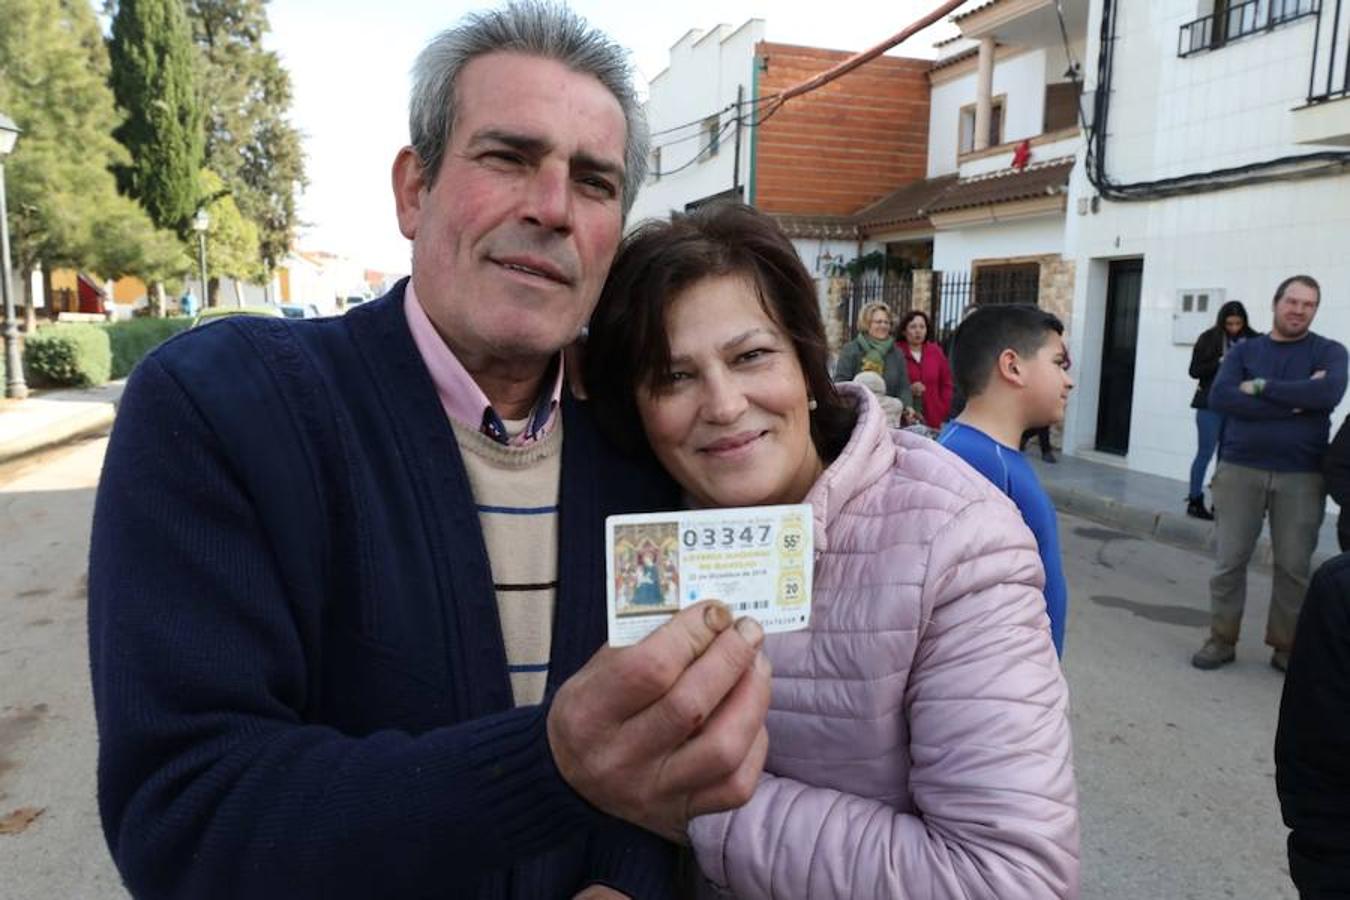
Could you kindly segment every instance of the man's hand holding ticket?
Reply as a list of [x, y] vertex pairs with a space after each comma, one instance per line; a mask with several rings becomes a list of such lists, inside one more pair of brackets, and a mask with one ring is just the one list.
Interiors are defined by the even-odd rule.
[[768, 634], [798, 630], [808, 625], [812, 590], [813, 551], [811, 507], [806, 504], [680, 511], [663, 513], [611, 516], [606, 521], [608, 620], [609, 645], [617, 647], [637, 643], [682, 609], [709, 598], [724, 602], [736, 616], [752, 615]]

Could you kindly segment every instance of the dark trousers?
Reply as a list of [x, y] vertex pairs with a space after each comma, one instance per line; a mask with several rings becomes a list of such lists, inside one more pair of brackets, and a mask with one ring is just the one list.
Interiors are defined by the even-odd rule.
[[1049, 426], [1040, 428], [1030, 429], [1023, 432], [1019, 444], [1019, 450], [1023, 450], [1032, 437], [1036, 438], [1039, 444], [1041, 454], [1045, 455], [1052, 452], [1050, 432]]

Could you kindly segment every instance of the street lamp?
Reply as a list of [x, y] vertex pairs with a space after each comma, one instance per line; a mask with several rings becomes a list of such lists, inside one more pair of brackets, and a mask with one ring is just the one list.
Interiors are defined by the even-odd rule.
[[0, 292], [3, 296], [4, 322], [3, 330], [6, 365], [6, 397], [23, 400], [27, 395], [28, 391], [24, 378], [18, 342], [18, 330], [14, 307], [3, 161], [13, 149], [21, 131], [9, 117], [0, 112]]
[[205, 308], [208, 304], [208, 291], [206, 255], [206, 233], [209, 228], [210, 220], [205, 208], [199, 208], [194, 217], [191, 227], [198, 233], [199, 241], [199, 268], [202, 292], [201, 307]]

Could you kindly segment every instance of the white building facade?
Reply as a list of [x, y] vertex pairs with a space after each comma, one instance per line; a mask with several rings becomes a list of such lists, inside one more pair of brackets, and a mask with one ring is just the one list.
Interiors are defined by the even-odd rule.
[[1085, 52], [1088, 0], [997, 0], [977, 6], [953, 19], [962, 34], [938, 45], [939, 54], [929, 74], [930, 94], [926, 182], [902, 188], [858, 215], [864, 236], [885, 246], [887, 256], [916, 263], [915, 303], [928, 306], [941, 332], [950, 331], [970, 303], [1034, 302], [1068, 319], [1072, 310], [1074, 266], [1067, 254], [1065, 227], [1069, 179], [1081, 147], [1078, 69], [1071, 64]]
[[[633, 224], [648, 218], [668, 219], [672, 212], [684, 212], [688, 206], [714, 197], [735, 196], [747, 201], [752, 195], [752, 130], [741, 119], [752, 112], [750, 101], [755, 95], [755, 46], [764, 39], [765, 21], [751, 18], [736, 30], [723, 23], [709, 30], [692, 29], [671, 47], [669, 66], [650, 81], [646, 111], [653, 136], [647, 183], [640, 190], [628, 220]], [[738, 115], [737, 99], [743, 104]]]
[[[1188, 407], [1196, 384], [1187, 374], [1192, 345], [1225, 300], [1242, 300], [1256, 330], [1269, 329], [1273, 290], [1289, 274], [1310, 274], [1322, 284], [1322, 303], [1313, 330], [1345, 343], [1350, 333], [1350, 98], [1318, 87], [1320, 73], [1334, 86], [1346, 84], [1345, 60], [1350, 50], [1350, 2], [1338, 11], [1339, 0], [1278, 0], [1222, 5], [1221, 15], [1196, 15], [1195, 4], [1092, 0], [1085, 57], [1085, 104], [1092, 105], [1094, 134], [1072, 174], [1065, 242], [1077, 268], [1070, 345], [1078, 383], [1063, 432], [1066, 451], [1183, 481], [1196, 447], [1194, 412]], [[1342, 68], [1325, 74], [1334, 45]], [[1332, 417], [1338, 425], [1345, 406]]]

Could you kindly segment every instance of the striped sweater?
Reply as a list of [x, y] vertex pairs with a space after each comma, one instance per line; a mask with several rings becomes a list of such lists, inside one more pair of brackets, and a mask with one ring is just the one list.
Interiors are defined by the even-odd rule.
[[504, 445], [478, 431], [452, 421], [476, 505], [490, 564], [515, 705], [537, 704], [543, 700], [548, 672], [557, 583], [558, 492], [561, 471], [562, 421], [538, 440], [522, 446]]

